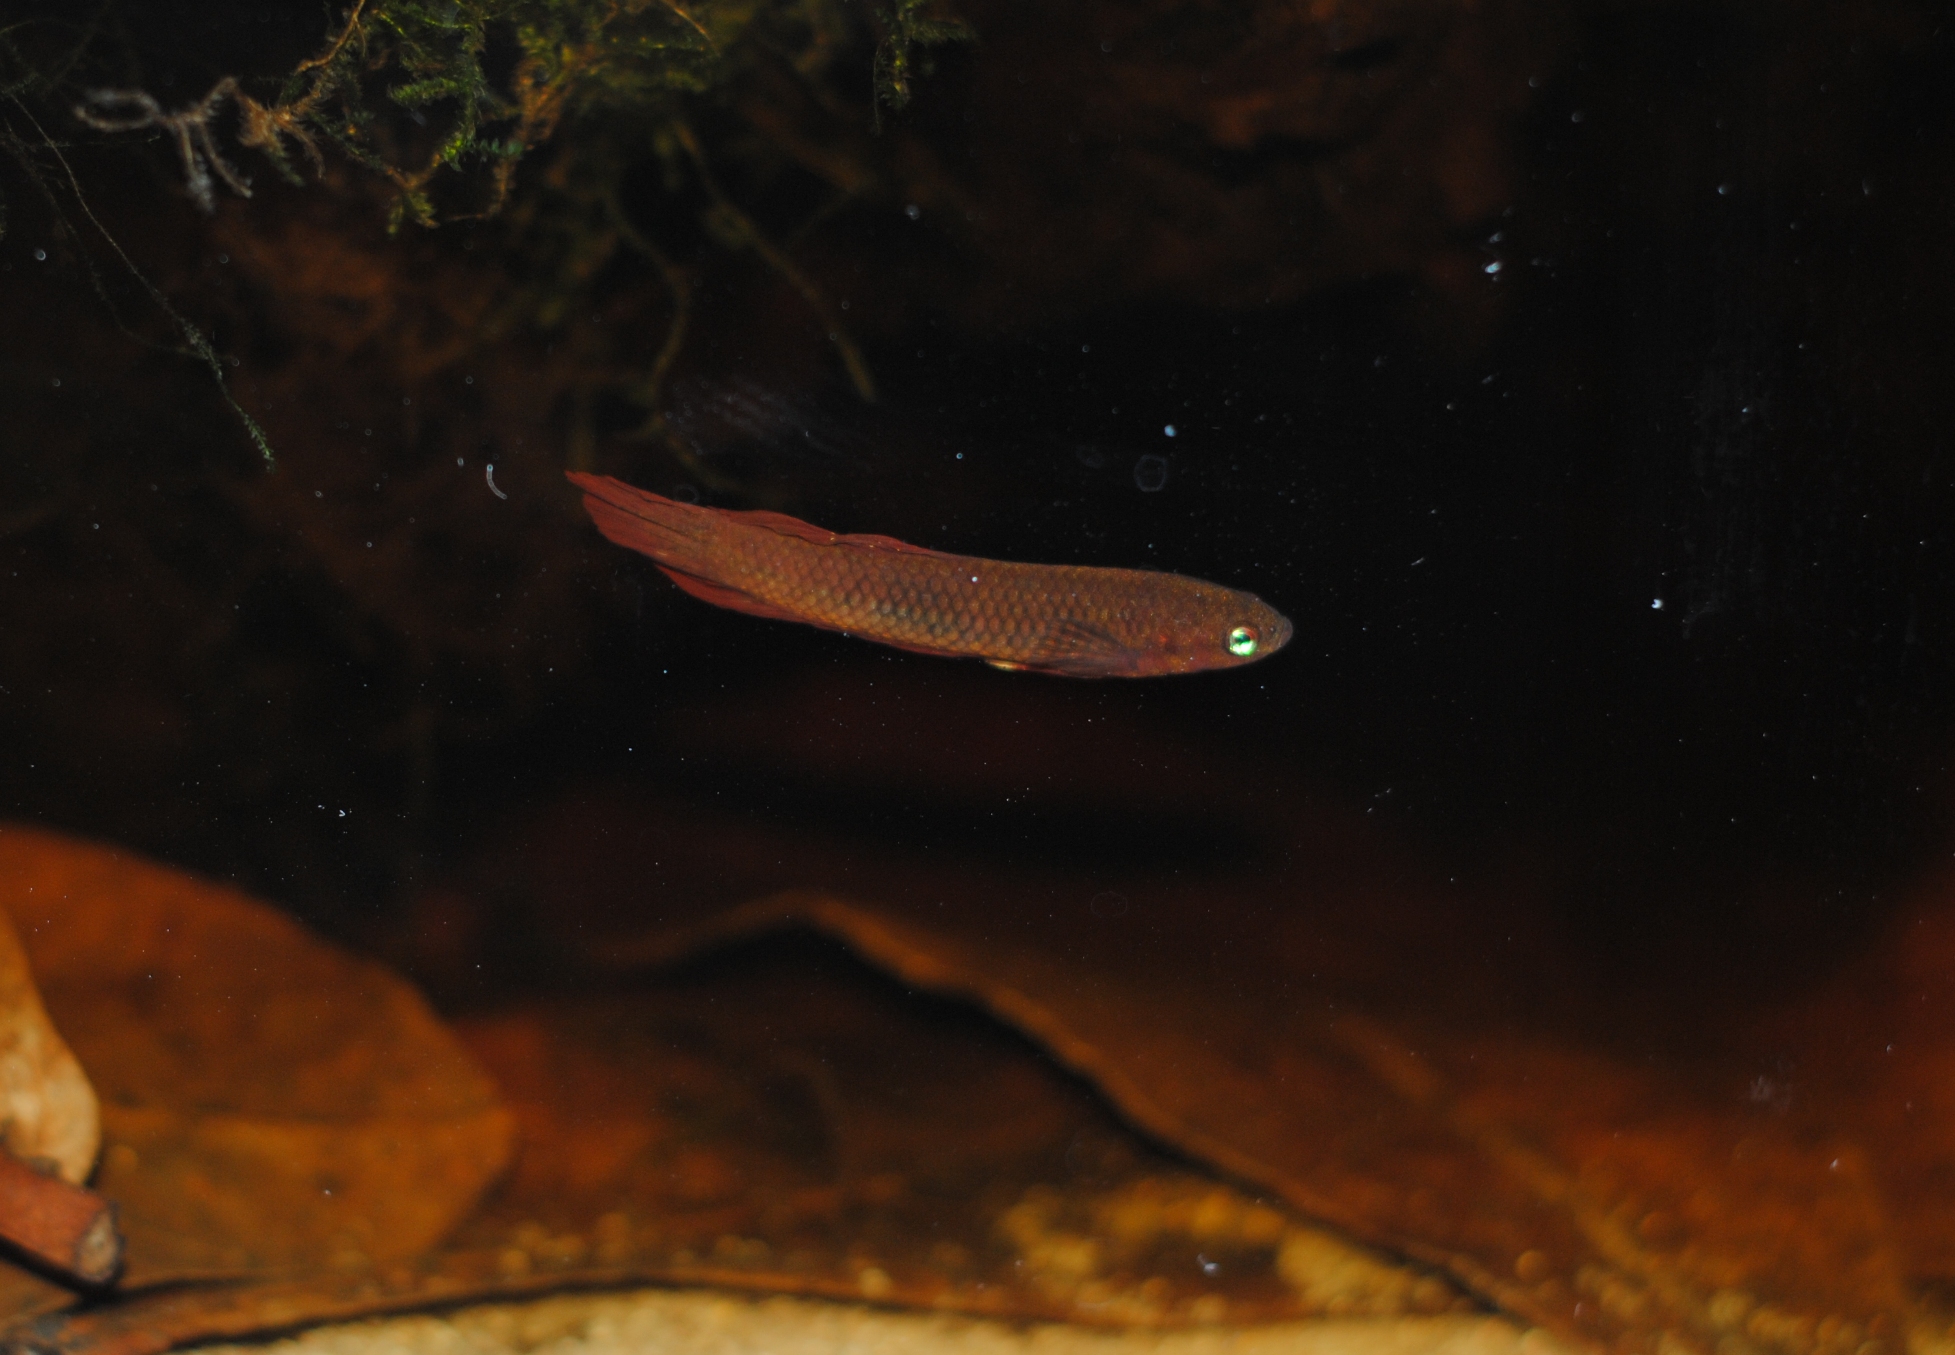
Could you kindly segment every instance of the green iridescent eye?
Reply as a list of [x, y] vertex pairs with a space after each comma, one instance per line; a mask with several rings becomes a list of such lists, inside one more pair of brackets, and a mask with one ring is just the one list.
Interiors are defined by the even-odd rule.
[[1257, 652], [1259, 643], [1256, 631], [1248, 627], [1238, 626], [1230, 631], [1227, 638], [1227, 648], [1232, 655], [1242, 658], [1253, 657]]

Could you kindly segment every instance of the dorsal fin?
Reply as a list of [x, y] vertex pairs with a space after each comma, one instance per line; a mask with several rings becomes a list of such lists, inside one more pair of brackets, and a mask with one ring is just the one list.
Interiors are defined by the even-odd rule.
[[762, 528], [823, 546], [833, 545], [945, 558], [957, 558], [946, 553], [918, 546], [885, 536], [872, 534], [838, 534], [785, 514], [766, 510], [715, 510], [710, 510], [729, 521]]

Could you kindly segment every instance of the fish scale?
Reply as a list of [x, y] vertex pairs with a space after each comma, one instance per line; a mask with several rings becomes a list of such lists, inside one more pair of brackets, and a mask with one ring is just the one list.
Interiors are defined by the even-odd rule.
[[1272, 654], [1291, 638], [1291, 623], [1252, 594], [1167, 572], [1086, 566], [1033, 564], [945, 554], [880, 536], [836, 534], [779, 513], [731, 511], [679, 503], [608, 477], [570, 473], [594, 522], [608, 539], [648, 556], [686, 591], [721, 606], [762, 616], [802, 622], [926, 654], [983, 659], [997, 666], [1087, 677], [1158, 675], [1240, 665]]

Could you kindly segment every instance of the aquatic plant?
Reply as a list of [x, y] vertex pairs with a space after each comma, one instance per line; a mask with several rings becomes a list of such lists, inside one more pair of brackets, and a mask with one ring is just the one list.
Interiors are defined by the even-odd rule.
[[[821, 317], [860, 396], [874, 397], [867, 365], [818, 291], [769, 232], [722, 187], [722, 166], [767, 155], [767, 136], [745, 128], [702, 133], [696, 123], [726, 113], [725, 92], [764, 66], [788, 72], [830, 110], [847, 102], [837, 86], [850, 70], [868, 75], [860, 116], [880, 129], [883, 110], [906, 106], [933, 47], [973, 36], [938, 0], [897, 0], [878, 6], [831, 0], [355, 0], [320, 49], [280, 76], [224, 75], [192, 102], [171, 108], [147, 87], [88, 83], [102, 64], [90, 54], [131, 36], [98, 20], [52, 40], [49, 21], [0, 28], [0, 95], [21, 120], [0, 120], [0, 148], [22, 167], [60, 218], [66, 209], [93, 218], [56, 134], [77, 124], [105, 137], [157, 133], [174, 150], [187, 196], [208, 215], [224, 192], [250, 198], [253, 186], [237, 150], [252, 151], [292, 184], [325, 177], [334, 155], [385, 181], [389, 229], [505, 216], [503, 248], [524, 266], [489, 319], [487, 338], [526, 321], [549, 328], [569, 312], [619, 246], [650, 261], [672, 301], [666, 343], [626, 394], [647, 411], [646, 434], [662, 432], [657, 402], [692, 315], [687, 273], [619, 201], [624, 176], [650, 159], [671, 205], [702, 215], [705, 239], [728, 251], [748, 252], [788, 282]], [[223, 385], [223, 370], [204, 335], [145, 281], [143, 285], [174, 322], [187, 351], [205, 361]], [[519, 170], [548, 144], [551, 163], [519, 185]], [[100, 223], [96, 227], [119, 263], [136, 270]], [[237, 408], [269, 464], [271, 452], [254, 423]], [[0, 193], [0, 237], [6, 232], [6, 200]]]

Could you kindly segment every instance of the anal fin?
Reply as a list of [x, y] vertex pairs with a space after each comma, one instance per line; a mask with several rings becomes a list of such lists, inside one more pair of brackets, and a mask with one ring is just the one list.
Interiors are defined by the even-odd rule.
[[806, 623], [806, 618], [728, 586], [703, 579], [661, 563], [660, 570], [684, 591], [701, 600], [726, 609], [765, 618]]

